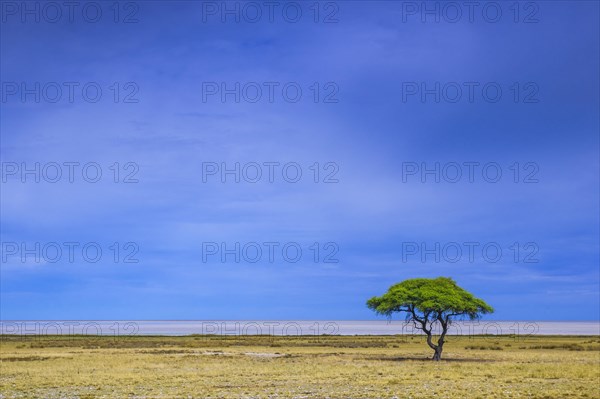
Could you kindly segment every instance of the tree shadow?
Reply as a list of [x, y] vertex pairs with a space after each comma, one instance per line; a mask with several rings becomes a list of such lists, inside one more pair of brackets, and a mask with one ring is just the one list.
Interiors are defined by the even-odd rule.
[[395, 356], [391, 356], [387, 357], [383, 356], [384, 357], [376, 357], [372, 359], [376, 360], [385, 361], [403, 362], [407, 361], [416, 362], [428, 362], [432, 363], [447, 362], [460, 362], [458, 363], [467, 362], [472, 362], [485, 363], [496, 362], [497, 360], [492, 359], [470, 358], [454, 358], [450, 357], [446, 358], [443, 358], [437, 362], [435, 362], [429, 357], [407, 356], [400, 356], [402, 357]]

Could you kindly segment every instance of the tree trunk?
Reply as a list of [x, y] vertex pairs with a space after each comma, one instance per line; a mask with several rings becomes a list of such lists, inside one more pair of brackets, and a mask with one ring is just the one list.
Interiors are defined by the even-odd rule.
[[438, 361], [441, 359], [443, 341], [441, 338], [438, 342], [438, 345], [435, 345], [432, 341], [432, 336], [430, 332], [427, 332], [427, 342], [430, 347], [430, 348], [434, 350], [434, 354], [431, 360]]
[[412, 313], [413, 321], [418, 321], [421, 325], [421, 330], [425, 332], [427, 336], [427, 343], [430, 348], [434, 350], [434, 354], [432, 358], [433, 361], [437, 361], [441, 360], [443, 345], [445, 341], [445, 337], [447, 333], [449, 324], [448, 315], [444, 319], [441, 314], [437, 314], [437, 319], [440, 323], [442, 327], [442, 332], [438, 340], [437, 345], [433, 343], [432, 336], [432, 331], [433, 321], [431, 321], [431, 327], [427, 329], [427, 322], [429, 319], [430, 312], [426, 312], [423, 318], [419, 318], [416, 314], [413, 307], [408, 309]]
[[442, 349], [442, 345], [438, 345], [435, 349], [434, 355], [433, 355], [432, 359], [433, 361], [437, 361], [441, 360], [442, 353], [443, 347]]
[[440, 315], [438, 315], [438, 320], [442, 327], [442, 332], [438, 340], [437, 345], [433, 348], [435, 352], [434, 353], [432, 360], [437, 361], [441, 360], [443, 348], [445, 341], [445, 337], [447, 333], [449, 325], [448, 316], [444, 318]]
[[441, 360], [443, 348], [445, 341], [445, 337], [447, 333], [448, 327], [448, 323], [440, 320], [443, 328], [442, 332], [437, 342], [437, 345], [433, 344], [431, 335], [432, 334], [428, 333], [427, 341], [430, 347], [434, 350], [434, 354], [432, 358], [433, 361], [437, 361]]

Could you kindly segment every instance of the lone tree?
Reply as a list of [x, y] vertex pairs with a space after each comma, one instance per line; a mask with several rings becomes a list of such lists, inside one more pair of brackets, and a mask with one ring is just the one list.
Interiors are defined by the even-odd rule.
[[[422, 278], [410, 279], [391, 286], [387, 292], [379, 297], [373, 297], [367, 301], [367, 306], [376, 312], [390, 317], [395, 312], [407, 312], [406, 320], [414, 323], [415, 327], [423, 331], [427, 336], [427, 343], [435, 351], [432, 360], [439, 361], [441, 358], [446, 334], [453, 319], [467, 319], [471, 320], [478, 319], [482, 314], [493, 313], [493, 308], [481, 299], [475, 297], [470, 293], [457, 285], [451, 278], [439, 277], [434, 279]], [[436, 345], [432, 342], [432, 329], [437, 322], [441, 327], [441, 333]]]

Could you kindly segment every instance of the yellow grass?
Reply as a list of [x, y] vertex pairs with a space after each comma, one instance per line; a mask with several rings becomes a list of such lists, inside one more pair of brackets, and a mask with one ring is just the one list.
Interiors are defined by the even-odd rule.
[[444, 352], [445, 361], [437, 362], [426, 360], [432, 355], [421, 336], [369, 336], [269, 337], [265, 336], [223, 337], [190, 336], [186, 337], [18, 337], [2, 336], [0, 351], [0, 398], [345, 398], [600, 398], [600, 337], [594, 337], [472, 337], [449, 337]]

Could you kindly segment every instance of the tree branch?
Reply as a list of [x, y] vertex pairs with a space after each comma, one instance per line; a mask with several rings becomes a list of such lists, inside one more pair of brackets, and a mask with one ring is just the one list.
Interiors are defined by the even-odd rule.
[[411, 313], [415, 327], [419, 328], [415, 322], [419, 322], [421, 326], [420, 329], [426, 333], [427, 337], [427, 342], [431, 349], [436, 350], [438, 346], [432, 342], [431, 325], [428, 329], [427, 324], [429, 320], [429, 316], [431, 315], [431, 311], [425, 312], [422, 318], [418, 316], [414, 308], [414, 306], [410, 306], [409, 309]]

